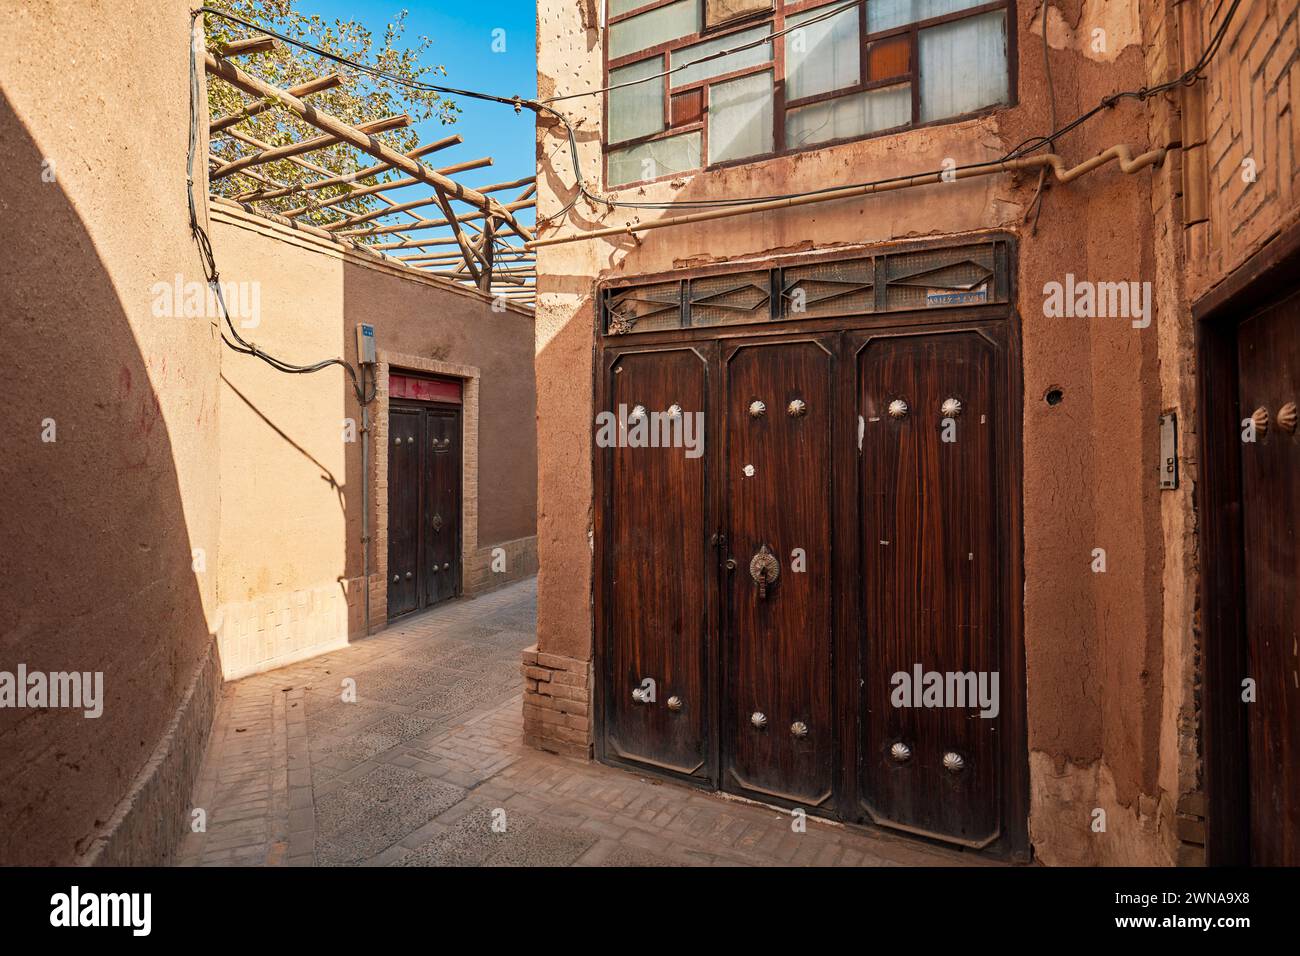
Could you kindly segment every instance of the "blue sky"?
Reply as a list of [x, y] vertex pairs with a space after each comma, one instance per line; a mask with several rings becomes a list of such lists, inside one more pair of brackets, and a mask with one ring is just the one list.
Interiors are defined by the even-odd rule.
[[[535, 0], [406, 0], [299, 0], [298, 9], [330, 19], [349, 18], [362, 22], [380, 37], [391, 18], [404, 8], [408, 13], [405, 37], [413, 47], [423, 34], [434, 41], [425, 57], [428, 63], [445, 66], [448, 75], [434, 82], [506, 96], [536, 96], [535, 49]], [[522, 178], [535, 173], [534, 115], [526, 110], [517, 116], [510, 107], [462, 98], [456, 101], [462, 110], [454, 124], [446, 127], [434, 120], [417, 125], [421, 143], [459, 132], [465, 143], [434, 155], [445, 165], [491, 155], [496, 165], [456, 175], [457, 180], [472, 187]], [[493, 52], [493, 30], [504, 30], [505, 52]], [[521, 221], [533, 222], [532, 209], [520, 212]], [[519, 191], [496, 193], [497, 198], [506, 201]]]

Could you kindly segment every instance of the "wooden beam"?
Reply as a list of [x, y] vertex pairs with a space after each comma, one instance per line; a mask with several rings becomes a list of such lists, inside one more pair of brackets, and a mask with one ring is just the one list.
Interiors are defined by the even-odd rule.
[[423, 181], [428, 185], [443, 190], [447, 197], [461, 200], [498, 215], [526, 241], [533, 241], [533, 232], [516, 220], [514, 216], [489, 197], [441, 175], [374, 138], [288, 93], [244, 72], [228, 61], [206, 54], [205, 65], [208, 72], [253, 95], [278, 98], [282, 106], [323, 131]]
[[[369, 195], [376, 195], [395, 189], [421, 184], [420, 180], [413, 178], [404, 178], [402, 179], [379, 183], [368, 186], [354, 188], [348, 192], [310, 206], [299, 207], [304, 211], [308, 208], [324, 208], [352, 199], [359, 198]], [[414, 151], [406, 155], [414, 155]], [[437, 171], [442, 173], [442, 168]]]
[[[357, 231], [354, 235], [380, 235], [388, 233], [410, 230], [417, 230], [442, 227], [450, 224], [448, 218], [439, 220], [418, 220], [412, 223], [400, 225], [380, 226], [364, 230]], [[502, 208], [510, 212], [520, 209], [533, 207], [537, 204], [535, 200], [528, 200], [521, 203], [512, 203]], [[485, 214], [480, 211], [459, 216], [461, 222], [483, 219]]]
[[463, 255], [463, 263], [477, 284], [480, 274], [478, 268], [474, 261], [475, 254], [468, 242], [454, 212], [450, 201], [440, 188], [434, 187], [436, 197]]
[[[351, 173], [333, 175], [321, 180], [286, 188], [285, 192], [268, 194], [258, 197], [264, 199], [273, 199], [292, 194], [314, 191], [340, 185], [349, 185], [393, 169], [392, 164], [382, 163], [369, 167], [359, 169]], [[418, 148], [405, 154], [414, 159], [431, 152], [462, 143], [462, 138], [458, 135], [454, 135]]]
[[[330, 171], [301, 157], [289, 157], [288, 162], [318, 174], [328, 176]], [[268, 144], [237, 130], [231, 130], [228, 135], [259, 149], [265, 150], [271, 148]], [[239, 202], [266, 202], [257, 193], [252, 196], [242, 194], [234, 199]], [[355, 218], [356, 214], [340, 210], [336, 212], [346, 223]], [[250, 177], [283, 189], [286, 185], [261, 177]], [[293, 215], [277, 213], [293, 220], [299, 213], [295, 211]], [[391, 205], [392, 201], [380, 195], [378, 199]], [[246, 170], [236, 174], [248, 176], [250, 172]], [[410, 238], [403, 233], [398, 232], [405, 240]]]
[[[342, 138], [328, 134], [298, 142], [271, 148], [231, 161], [210, 174], [210, 180], [219, 179], [248, 167], [287, 159], [343, 142]], [[411, 125], [410, 115], [403, 114], [369, 122], [356, 129], [366, 134], [375, 134]]]
[[276, 42], [273, 37], [264, 36], [240, 39], [221, 44], [216, 54], [223, 58], [267, 52], [275, 48]]
[[[448, 252], [444, 253], [397, 257], [403, 261], [412, 262], [456, 261], [461, 258], [459, 252]], [[535, 262], [535, 258], [531, 254], [519, 252], [502, 253], [499, 248], [494, 253], [494, 257], [497, 262], [524, 262], [531, 263]]]
[[[327, 240], [339, 241], [319, 228], [269, 212], [255, 211], [256, 215], [295, 229]], [[394, 261], [389, 257], [362, 243], [350, 242], [349, 246], [379, 259]], [[210, 196], [211, 201], [218, 206], [230, 206], [235, 208], [247, 210], [248, 204], [239, 203], [221, 196]]]
[[480, 290], [487, 292], [493, 284], [493, 276], [495, 267], [493, 242], [492, 244], [494, 218], [488, 216], [484, 221], [484, 227], [479, 239], [477, 252], [483, 264], [483, 268], [478, 283]]
[[[455, 239], [451, 237], [446, 237], [429, 240], [425, 240], [419, 243], [419, 247], [429, 247], [456, 244]], [[407, 261], [423, 257], [424, 254], [415, 254], [413, 255], [396, 257], [402, 260]], [[458, 254], [452, 254], [453, 256]]]
[[[473, 279], [468, 275], [454, 271], [427, 269], [428, 274], [466, 279]], [[504, 282], [512, 282], [518, 285], [522, 280], [515, 281], [514, 276], [534, 275], [532, 272], [521, 273], [513, 273], [509, 275], [501, 274], [496, 275], [494, 279]]]
[[438, 169], [437, 172], [444, 175], [450, 175], [475, 169], [487, 167], [493, 165], [493, 158], [489, 156], [487, 157], [482, 157]]
[[[282, 187], [284, 184], [268, 176], [256, 172], [250, 169], [240, 171], [234, 175], [246, 177], [258, 183], [274, 188]], [[260, 204], [265, 201], [258, 199], [248, 199], [238, 196], [229, 200], [242, 206], [247, 206], [255, 203]], [[210, 153], [209, 158], [211, 162], [218, 164], [224, 161], [219, 157]], [[288, 219], [293, 217], [286, 217], [281, 213], [277, 213], [272, 209], [267, 210], [282, 218]], [[353, 215], [341, 210], [340, 215], [345, 217], [345, 224], [348, 217]], [[328, 236], [321, 227], [311, 226], [315, 230]], [[218, 197], [226, 199], [230, 197]]]
[[[359, 217], [357, 221], [369, 221], [389, 214], [408, 211], [414, 209], [437, 204], [437, 198], [424, 198], [394, 205], [386, 209], [372, 211]], [[418, 180], [409, 178], [388, 183], [381, 184], [340, 197], [327, 203], [318, 204], [321, 206], [331, 205], [348, 199], [418, 184]], [[468, 168], [490, 165], [492, 161], [489, 156], [482, 159], [439, 169], [440, 173], [458, 172]]]
[[507, 190], [535, 183], [535, 178], [531, 176], [508, 182], [498, 183], [487, 186], [478, 187], [480, 192], [487, 193]]
[[[210, 137], [215, 136], [228, 128], [267, 111], [276, 105], [273, 100], [262, 99], [240, 111], [215, 120], [210, 124], [209, 133]], [[320, 78], [311, 80], [290, 88], [289, 92], [299, 97], [306, 97], [339, 86], [342, 82], [341, 75], [334, 73]]]

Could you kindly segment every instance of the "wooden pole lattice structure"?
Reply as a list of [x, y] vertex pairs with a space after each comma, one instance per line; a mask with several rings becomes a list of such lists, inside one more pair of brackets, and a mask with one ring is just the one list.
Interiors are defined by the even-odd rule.
[[[235, 57], [272, 48], [269, 37], [229, 43], [216, 54], [206, 53], [205, 67], [210, 79], [226, 83], [248, 97], [243, 108], [210, 120], [209, 138], [230, 140], [229, 148], [209, 153], [209, 182], [220, 183], [234, 195], [213, 196], [220, 203], [232, 202], [253, 213], [396, 264], [469, 287], [519, 305], [535, 305], [535, 254], [526, 246], [535, 239], [532, 229], [519, 221], [514, 213], [536, 207], [534, 176], [474, 189], [454, 180], [452, 175], [493, 165], [490, 157], [469, 159], [434, 168], [421, 161], [426, 155], [460, 144], [457, 134], [402, 152], [381, 141], [379, 133], [409, 125], [409, 116], [380, 117], [362, 124], [349, 124], [311, 104], [310, 98], [344, 81], [335, 73], [282, 89], [252, 75], [231, 62]], [[270, 146], [239, 128], [243, 123], [272, 110], [282, 110], [318, 131], [319, 135]], [[377, 162], [342, 176], [310, 160], [312, 151], [347, 147]], [[286, 161], [319, 177], [302, 183], [282, 183], [257, 167]], [[358, 212], [337, 207], [370, 196], [372, 208]], [[521, 190], [511, 199], [499, 200], [492, 194]], [[435, 217], [426, 218], [415, 211], [430, 208]], [[403, 175], [396, 179], [379, 179], [388, 172]], [[387, 195], [394, 190], [403, 190], [399, 200]]]

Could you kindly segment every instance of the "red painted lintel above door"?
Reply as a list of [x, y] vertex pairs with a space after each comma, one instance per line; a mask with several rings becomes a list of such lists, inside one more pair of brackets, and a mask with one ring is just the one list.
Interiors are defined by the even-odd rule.
[[392, 372], [389, 377], [389, 398], [455, 403], [462, 404], [462, 382], [458, 379], [422, 377]]

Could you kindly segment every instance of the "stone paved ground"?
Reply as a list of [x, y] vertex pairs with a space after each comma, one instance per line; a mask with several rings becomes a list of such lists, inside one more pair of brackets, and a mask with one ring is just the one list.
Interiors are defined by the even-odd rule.
[[[579, 760], [547, 754], [522, 745], [520, 650], [534, 642], [535, 582], [530, 579], [475, 599], [450, 602], [334, 653], [227, 685], [193, 803], [206, 812], [206, 832], [189, 834], [179, 853], [182, 865], [863, 865], [981, 865], [989, 861], [920, 843], [840, 827], [809, 818], [805, 833], [793, 833], [790, 814]], [[355, 680], [357, 702], [342, 702], [342, 681]]]

